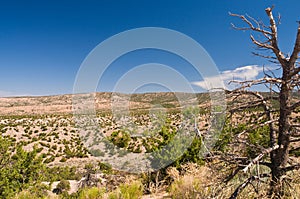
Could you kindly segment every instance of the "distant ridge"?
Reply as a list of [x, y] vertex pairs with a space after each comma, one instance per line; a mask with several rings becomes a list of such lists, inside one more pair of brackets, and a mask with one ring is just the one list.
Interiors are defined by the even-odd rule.
[[177, 98], [178, 95], [183, 100], [185, 104], [191, 103], [196, 97], [200, 106], [204, 106], [209, 100], [209, 93], [199, 93], [195, 94], [191, 93], [175, 92], [177, 93], [169, 92], [158, 92], [142, 93], [130, 94], [107, 92], [96, 92], [98, 93], [82, 94], [66, 94], [62, 95], [40, 96], [31, 96], [9, 97], [0, 97], [0, 115], [21, 115], [44, 114], [73, 114], [72, 104], [74, 95], [78, 99], [82, 99], [83, 101], [91, 96], [95, 99], [96, 111], [111, 112], [112, 97], [120, 101], [120, 104], [125, 101], [129, 101], [130, 109], [135, 110], [147, 110], [155, 105], [159, 105], [167, 109], [178, 109], [181, 105]]

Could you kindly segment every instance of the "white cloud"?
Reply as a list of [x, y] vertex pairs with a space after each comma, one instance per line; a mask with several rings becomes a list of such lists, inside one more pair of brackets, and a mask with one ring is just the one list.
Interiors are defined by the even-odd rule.
[[[220, 75], [211, 77], [203, 78], [205, 79], [204, 81], [192, 82], [192, 84], [200, 87], [207, 90], [214, 88], [221, 88], [228, 87], [228, 86], [228, 82], [232, 80], [249, 80], [256, 79], [261, 72], [263, 71], [263, 67], [260, 67], [256, 65], [247, 65], [249, 66], [245, 66], [239, 67], [233, 70], [227, 70], [220, 73]], [[223, 86], [226, 85], [227, 85], [227, 86]]]

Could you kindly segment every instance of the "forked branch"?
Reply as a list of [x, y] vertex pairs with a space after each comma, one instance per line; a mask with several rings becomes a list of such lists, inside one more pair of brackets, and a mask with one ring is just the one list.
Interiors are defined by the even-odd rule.
[[[229, 13], [231, 16], [238, 17], [248, 25], [248, 27], [241, 28], [237, 27], [233, 24], [232, 23], [233, 28], [237, 29], [238, 30], [251, 30], [258, 33], [262, 34], [266, 39], [266, 41], [260, 41], [256, 39], [253, 35], [249, 35], [253, 43], [259, 48], [272, 50], [282, 67], [287, 66], [288, 61], [284, 55], [280, 50], [278, 46], [277, 31], [277, 24], [273, 16], [272, 11], [273, 7], [269, 8], [265, 9], [267, 15], [269, 19], [270, 26], [268, 27], [267, 27], [269, 30], [266, 29], [266, 27], [261, 27], [260, 25], [254, 26], [254, 24], [250, 21], [253, 17], [248, 17], [249, 19], [243, 15]], [[299, 47], [296, 47], [296, 51], [293, 51], [296, 53], [299, 49]], [[298, 57], [293, 54], [292, 58], [295, 59], [294, 57]], [[254, 22], [257, 24], [255, 21]]]

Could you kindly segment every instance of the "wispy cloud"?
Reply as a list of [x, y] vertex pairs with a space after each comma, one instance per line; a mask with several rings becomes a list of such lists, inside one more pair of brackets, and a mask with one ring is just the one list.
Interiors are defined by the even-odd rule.
[[8, 91], [6, 91], [0, 90], [0, 97], [10, 97], [25, 96], [32, 96], [29, 94], [19, 93]]
[[260, 67], [256, 65], [247, 65], [249, 66], [245, 66], [239, 67], [233, 70], [227, 70], [220, 73], [220, 75], [211, 77], [204, 78], [205, 80], [206, 81], [202, 81], [192, 82], [192, 84], [200, 87], [207, 90], [211, 89], [216, 88], [228, 87], [228, 82], [232, 80], [251, 80], [257, 78], [258, 75], [263, 71], [263, 67]]

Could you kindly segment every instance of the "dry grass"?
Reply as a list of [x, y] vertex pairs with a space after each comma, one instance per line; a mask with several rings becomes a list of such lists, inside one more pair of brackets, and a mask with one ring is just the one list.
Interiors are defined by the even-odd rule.
[[[175, 180], [170, 186], [168, 190], [170, 197], [176, 199], [207, 199], [211, 198], [218, 199], [229, 198], [238, 186], [244, 182], [251, 174], [242, 174], [238, 175], [228, 183], [224, 183], [223, 180], [226, 174], [221, 172], [217, 170], [213, 170], [206, 166], [199, 166], [195, 164], [187, 164], [183, 166], [183, 170], [179, 176], [179, 171], [175, 168], [168, 168], [168, 174]], [[270, 179], [264, 179], [260, 182], [254, 182], [246, 187], [238, 196], [239, 199], [252, 199], [259, 198], [266, 199], [271, 197], [268, 195], [269, 185]], [[288, 183], [285, 183], [285, 191], [286, 195], [282, 198], [291, 199], [300, 199], [300, 174], [298, 170], [294, 172], [289, 174]]]
[[181, 176], [178, 176], [179, 172], [174, 168], [168, 168], [168, 174], [174, 178], [174, 182], [170, 185], [169, 190], [170, 196], [173, 198], [191, 199], [196, 198], [210, 198], [218, 192], [218, 187], [213, 183], [217, 180], [217, 176], [213, 174], [213, 171], [209, 168], [205, 166], [201, 166], [191, 163], [182, 166]]

